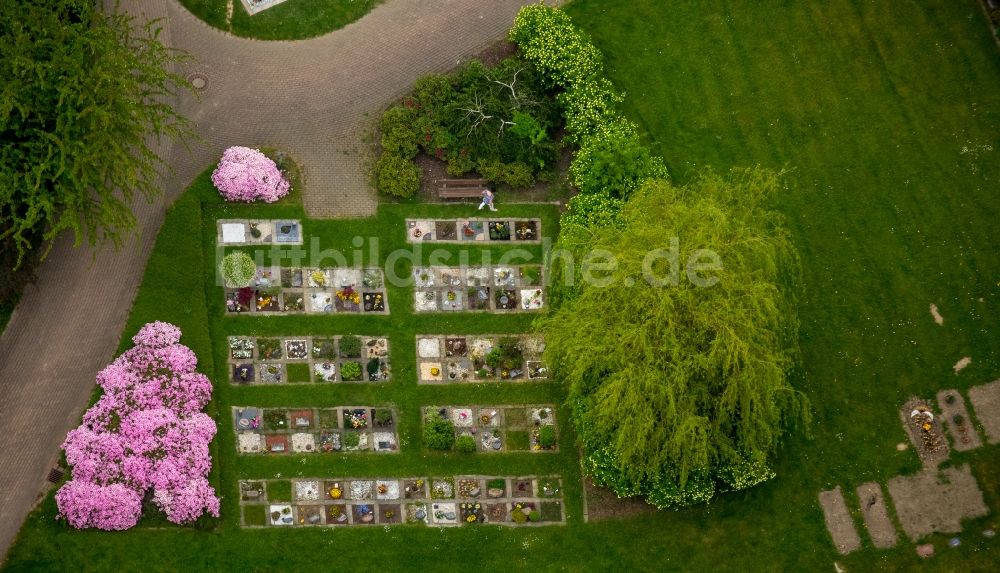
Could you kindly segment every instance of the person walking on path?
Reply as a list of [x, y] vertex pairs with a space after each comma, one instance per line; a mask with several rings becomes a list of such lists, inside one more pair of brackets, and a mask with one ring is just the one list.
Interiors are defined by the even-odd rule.
[[484, 206], [488, 206], [491, 211], [497, 211], [493, 203], [494, 198], [494, 194], [489, 188], [485, 188], [482, 192], [482, 202], [477, 209], [482, 210]]

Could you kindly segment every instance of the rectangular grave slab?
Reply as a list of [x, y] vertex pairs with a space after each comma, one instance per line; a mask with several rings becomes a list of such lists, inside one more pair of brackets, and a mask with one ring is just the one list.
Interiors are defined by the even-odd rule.
[[962, 531], [962, 520], [986, 516], [989, 511], [982, 494], [968, 464], [962, 466], [946, 468], [942, 470], [928, 469], [912, 476], [898, 476], [889, 480], [887, 486], [902, 527], [911, 541], [915, 542], [933, 533], [958, 533]]
[[874, 546], [878, 548], [887, 548], [894, 547], [898, 541], [895, 527], [888, 515], [887, 509], [880, 485], [873, 482], [869, 482], [857, 487], [856, 491], [860, 502], [860, 506], [867, 530]]
[[1000, 379], [990, 383], [977, 386], [970, 389], [968, 393], [976, 418], [983, 427], [989, 444], [1000, 444]]
[[823, 511], [826, 526], [833, 540], [834, 545], [841, 554], [846, 555], [860, 548], [860, 538], [856, 530], [848, 508], [844, 500], [840, 487], [831, 490], [820, 492], [818, 497], [820, 505]]
[[938, 391], [937, 397], [938, 405], [941, 411], [943, 423], [951, 438], [952, 446], [956, 451], [965, 451], [977, 448], [982, 444], [979, 434], [973, 425], [967, 411], [963, 397], [956, 389]]

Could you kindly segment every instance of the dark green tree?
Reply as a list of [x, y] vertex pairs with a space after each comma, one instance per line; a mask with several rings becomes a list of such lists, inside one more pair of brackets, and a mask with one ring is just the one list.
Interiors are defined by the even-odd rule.
[[118, 247], [136, 222], [129, 205], [137, 194], [151, 201], [160, 191], [155, 182], [163, 163], [152, 147], [162, 137], [184, 137], [191, 134], [189, 125], [168, 103], [175, 90], [188, 85], [184, 78], [170, 71], [171, 65], [184, 57], [161, 44], [155, 21], [139, 25], [117, 9], [101, 12], [92, 0], [0, 1], [0, 221], [0, 246], [5, 252], [5, 262], [43, 258], [59, 234], [71, 229], [78, 245], [85, 241], [92, 245], [109, 242]]
[[[710, 174], [683, 188], [653, 179], [633, 194], [621, 211], [621, 226], [590, 229], [564, 228], [559, 241], [579, 258], [601, 249], [618, 264], [569, 289], [559, 308], [540, 323], [547, 342], [546, 359], [568, 388], [574, 421], [586, 451], [585, 467], [595, 480], [623, 496], [642, 495], [660, 507], [688, 505], [710, 500], [716, 489], [744, 489], [773, 476], [768, 464], [790, 424], [807, 418], [805, 399], [787, 382], [797, 346], [797, 322], [792, 293], [797, 281], [797, 257], [778, 215], [767, 207], [769, 196], [781, 187], [777, 174], [757, 169], [734, 172], [729, 178]], [[708, 263], [703, 249], [717, 253], [722, 267], [690, 274], [690, 263]]]

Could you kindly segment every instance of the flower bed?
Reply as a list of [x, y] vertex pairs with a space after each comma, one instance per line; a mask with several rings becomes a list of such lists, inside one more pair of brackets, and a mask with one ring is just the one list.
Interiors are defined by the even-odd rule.
[[211, 384], [207, 377], [195, 371], [198, 360], [189, 348], [180, 344], [181, 330], [170, 324], [155, 321], [144, 326], [132, 339], [135, 345], [97, 375], [97, 381], [104, 394], [84, 415], [81, 426], [69, 432], [62, 446], [72, 470], [72, 479], [64, 484], [55, 496], [60, 515], [74, 527], [119, 530], [132, 528], [140, 519], [143, 498], [151, 491], [153, 503], [174, 523], [188, 523], [207, 513], [219, 517], [219, 500], [206, 478], [212, 463], [208, 447], [217, 430], [214, 421], [201, 411], [211, 398]]

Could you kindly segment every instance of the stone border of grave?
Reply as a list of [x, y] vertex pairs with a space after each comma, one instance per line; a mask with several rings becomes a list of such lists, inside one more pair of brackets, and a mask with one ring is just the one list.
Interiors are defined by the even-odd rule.
[[[274, 337], [270, 336], [247, 337], [231, 336], [227, 338], [228, 381], [235, 385], [276, 385], [334, 383], [359, 384], [388, 382], [392, 377], [388, 337], [379, 337], [354, 335], [335, 335], [329, 336]], [[343, 356], [341, 352], [341, 340], [353, 336], [360, 339], [360, 355], [356, 357]], [[289, 382], [288, 367], [296, 364], [305, 365], [308, 369], [308, 381]], [[277, 341], [280, 354], [278, 358], [261, 357], [260, 341]], [[360, 380], [343, 380], [343, 365], [354, 362], [360, 366]], [[304, 353], [304, 357], [292, 358], [293, 354]], [[277, 376], [277, 380], [268, 379]]]
[[[393, 405], [377, 406], [343, 406], [327, 408], [266, 408], [233, 406], [231, 418], [236, 437], [236, 450], [241, 455], [323, 453], [355, 451], [382, 454], [390, 454], [399, 452], [398, 412]], [[357, 435], [357, 445], [348, 445], [352, 435]], [[384, 416], [385, 411], [390, 413], [387, 421]]]
[[511, 313], [534, 312], [544, 309], [545, 291], [542, 265], [502, 265], [504, 266], [434, 267], [422, 266], [414, 267], [412, 276], [414, 283], [414, 313], [449, 312], [485, 312], [501, 314]]
[[[555, 453], [559, 451], [558, 439], [559, 433], [554, 404], [525, 404], [496, 406], [484, 405], [466, 405], [426, 406], [421, 409], [422, 425], [432, 416], [439, 416], [452, 422], [456, 439], [462, 436], [472, 436], [476, 442], [477, 453], [501, 453], [512, 452]], [[539, 442], [539, 431], [546, 426], [551, 426], [555, 432], [555, 445], [550, 448], [543, 448]], [[510, 434], [515, 433], [526, 434], [528, 448], [512, 450], [509, 446]]]
[[251, 286], [241, 289], [226, 288], [224, 292], [227, 314], [249, 313], [267, 316], [294, 314], [366, 314], [386, 315], [390, 312], [383, 270], [378, 268], [310, 268], [272, 266], [258, 268], [256, 276]]
[[542, 239], [542, 221], [537, 218], [477, 218], [437, 219], [406, 219], [406, 234], [408, 243], [473, 244], [540, 244]]
[[[548, 382], [548, 371], [542, 358], [545, 345], [542, 335], [526, 334], [477, 334], [473, 335], [416, 335], [418, 384], [482, 383], [487, 382]], [[517, 338], [521, 357], [518, 364], [505, 368], [501, 365], [494, 368], [485, 363], [486, 356], [506, 338]]]
[[[243, 528], [349, 526], [415, 524], [419, 523], [436, 527], [486, 524], [499, 526], [530, 527], [565, 525], [566, 519], [562, 478], [557, 475], [535, 476], [514, 476], [457, 475], [448, 477], [392, 478], [312, 478], [243, 480], [239, 482], [241, 517], [240, 524]], [[290, 501], [268, 499], [268, 492], [276, 482], [289, 482]], [[264, 525], [247, 525], [248, 508], [263, 512]], [[541, 520], [545, 513], [558, 510], [558, 519]]]
[[[292, 219], [220, 219], [216, 221], [217, 229], [216, 244], [221, 247], [230, 247], [264, 245], [303, 245], [303, 237], [301, 221]], [[253, 230], [259, 231], [260, 237], [253, 237]]]

